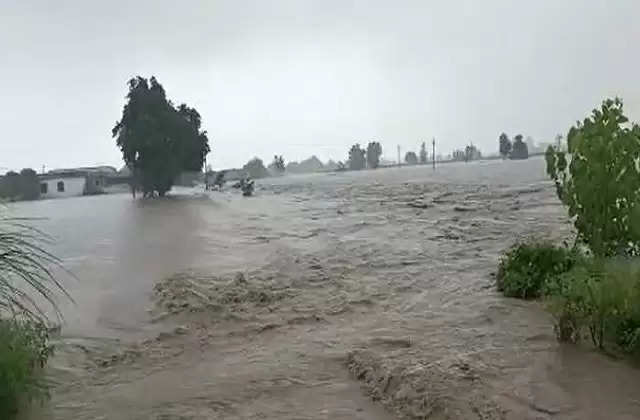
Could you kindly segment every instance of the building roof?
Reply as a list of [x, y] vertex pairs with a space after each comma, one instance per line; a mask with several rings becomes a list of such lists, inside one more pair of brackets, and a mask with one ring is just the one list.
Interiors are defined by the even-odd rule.
[[56, 169], [48, 171], [47, 174], [52, 174], [50, 175], [59, 174], [71, 173], [78, 174], [76, 173], [94, 174], [115, 175], [117, 172], [116, 168], [109, 166], [96, 166], [94, 167], [86, 167], [70, 168]]

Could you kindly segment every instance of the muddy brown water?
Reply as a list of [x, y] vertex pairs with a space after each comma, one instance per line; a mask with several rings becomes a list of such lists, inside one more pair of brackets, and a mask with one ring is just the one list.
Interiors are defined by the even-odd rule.
[[397, 168], [353, 173], [303, 175], [261, 181], [255, 197], [245, 199], [232, 191], [204, 194], [197, 190], [177, 190], [171, 199], [135, 202], [127, 194], [15, 204], [12, 210], [22, 215], [48, 217], [40, 225], [57, 238], [54, 250], [79, 279], [65, 282], [77, 304], [63, 304], [65, 323], [47, 373], [53, 384], [52, 401], [25, 414], [24, 419], [640, 419], [640, 372], [624, 361], [614, 360], [584, 348], [556, 344], [550, 320], [538, 303], [506, 299], [495, 293], [492, 276], [501, 252], [519, 238], [534, 235], [561, 241], [572, 236], [565, 212], [545, 178], [542, 159], [519, 162], [494, 161], [443, 165], [435, 173], [428, 167]]

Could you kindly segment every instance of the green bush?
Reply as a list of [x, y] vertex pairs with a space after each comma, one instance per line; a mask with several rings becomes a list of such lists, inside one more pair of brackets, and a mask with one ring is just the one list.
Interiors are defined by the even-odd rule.
[[599, 257], [605, 257], [619, 255], [638, 255], [640, 251], [640, 185], [640, 172], [637, 159], [640, 153], [640, 127], [636, 124], [628, 124], [628, 119], [624, 116], [622, 100], [617, 99], [604, 101], [600, 109], [593, 110], [592, 115], [570, 129], [567, 137], [569, 158], [565, 153], [550, 146], [546, 153], [547, 173], [554, 181], [559, 199], [568, 207], [568, 211], [578, 234], [578, 239], [588, 245], [593, 254]]
[[542, 295], [546, 282], [570, 270], [581, 257], [578, 252], [567, 248], [554, 246], [545, 242], [532, 242], [530, 243], [519, 243], [512, 247], [503, 257], [500, 262], [497, 277], [497, 286], [499, 291], [503, 292], [505, 296], [527, 299], [536, 298]]
[[44, 324], [37, 322], [12, 319], [0, 321], [0, 418], [5, 419], [12, 418], [17, 412], [20, 405], [33, 401], [41, 401], [49, 397], [48, 388], [42, 373], [42, 369], [48, 358], [52, 353], [53, 349], [48, 340], [48, 331]]
[[560, 340], [578, 341], [587, 330], [594, 345], [601, 350], [610, 345], [630, 354], [640, 356], [640, 264], [635, 260], [592, 260], [576, 266], [570, 271], [549, 281], [546, 286], [545, 293], [548, 297], [548, 306], [556, 321], [555, 328]]

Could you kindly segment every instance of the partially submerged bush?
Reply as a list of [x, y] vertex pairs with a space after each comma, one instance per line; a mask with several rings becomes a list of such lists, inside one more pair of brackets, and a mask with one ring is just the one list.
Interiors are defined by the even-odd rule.
[[49, 395], [46, 381], [42, 373], [42, 369], [53, 350], [48, 341], [48, 330], [44, 324], [30, 321], [11, 319], [0, 321], [0, 418], [7, 419], [15, 415], [21, 404], [45, 400]]
[[557, 247], [545, 242], [533, 242], [529, 243], [518, 243], [509, 250], [500, 261], [497, 277], [497, 286], [499, 291], [503, 292], [505, 296], [527, 299], [534, 298], [541, 296], [546, 283], [550, 280], [570, 270], [582, 256], [576, 251], [561, 247]]
[[555, 329], [560, 340], [578, 341], [587, 330], [594, 345], [601, 350], [609, 344], [614, 345], [625, 352], [640, 356], [640, 264], [634, 260], [591, 260], [575, 267], [570, 271], [552, 280], [547, 284], [548, 306], [556, 321]]

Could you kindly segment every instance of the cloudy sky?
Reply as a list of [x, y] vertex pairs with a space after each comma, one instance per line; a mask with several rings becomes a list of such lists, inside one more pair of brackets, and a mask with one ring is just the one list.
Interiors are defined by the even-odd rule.
[[121, 165], [121, 157], [110, 132], [123, 107], [127, 80], [134, 75], [157, 76], [174, 102], [185, 102], [199, 110], [213, 144], [209, 160], [215, 168], [239, 166], [255, 155], [269, 161], [275, 152], [292, 161], [316, 154], [322, 159], [344, 159], [350, 143], [380, 140], [386, 157], [395, 159], [396, 145], [417, 151], [421, 141], [435, 137], [438, 149], [446, 153], [471, 141], [486, 152], [494, 152], [499, 132], [521, 133], [543, 142], [566, 130], [607, 96], [621, 95], [631, 119], [640, 120], [640, 27], [637, 23], [640, 5], [638, 0], [551, 0], [415, 1], [281, 0], [179, 1], [0, 0], [0, 172], [24, 167], [47, 168], [102, 164]]

